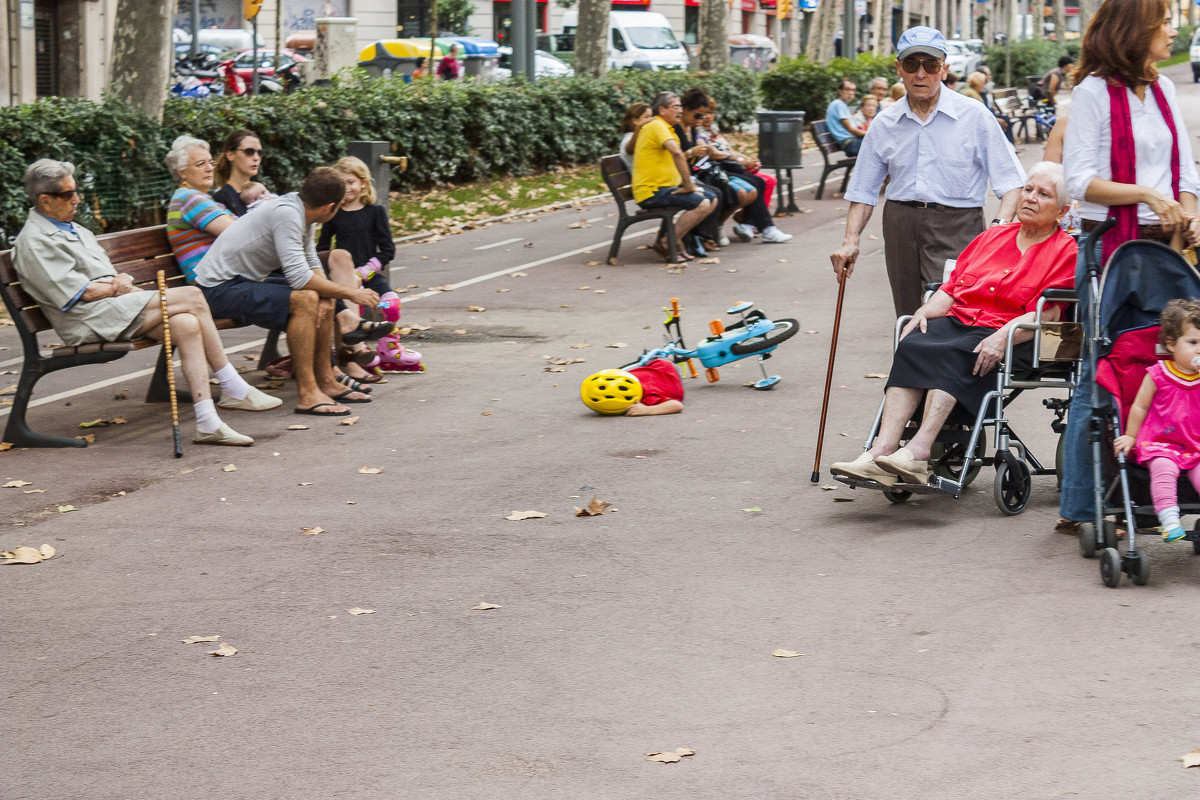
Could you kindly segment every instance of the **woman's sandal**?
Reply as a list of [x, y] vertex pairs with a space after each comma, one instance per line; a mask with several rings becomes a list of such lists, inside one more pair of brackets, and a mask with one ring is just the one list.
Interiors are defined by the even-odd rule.
[[264, 370], [270, 378], [285, 380], [294, 378], [291, 355], [287, 355], [275, 359], [269, 362], [264, 366]]
[[372, 322], [365, 320], [361, 320], [355, 329], [342, 335], [343, 343], [352, 345], [357, 344], [369, 339], [376, 340], [395, 331], [395, 325], [391, 322]]
[[[1057, 521], [1054, 528], [1055, 532], [1074, 536], [1078, 536], [1080, 532], [1080, 526], [1085, 523], [1079, 521], [1075, 521], [1060, 517]], [[1118, 540], [1124, 538], [1128, 535], [1125, 529], [1119, 527], [1115, 529]]]

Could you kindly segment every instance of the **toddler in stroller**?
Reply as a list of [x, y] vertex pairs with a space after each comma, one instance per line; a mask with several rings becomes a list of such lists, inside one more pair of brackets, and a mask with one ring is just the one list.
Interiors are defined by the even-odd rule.
[[1124, 434], [1114, 439], [1114, 453], [1119, 454], [1133, 452], [1138, 462], [1146, 466], [1150, 475], [1150, 492], [1165, 542], [1174, 542], [1186, 537], [1186, 533], [1181, 525], [1177, 486], [1181, 471], [1185, 471], [1193, 486], [1200, 492], [1200, 301], [1176, 299], [1169, 302], [1162, 313], [1159, 342], [1170, 354], [1170, 358], [1158, 361], [1147, 369], [1129, 412]]

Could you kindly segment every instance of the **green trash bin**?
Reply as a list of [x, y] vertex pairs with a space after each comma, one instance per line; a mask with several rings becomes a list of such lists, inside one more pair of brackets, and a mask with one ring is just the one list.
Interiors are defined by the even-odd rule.
[[[800, 169], [805, 117], [805, 111], [760, 111], [757, 115], [759, 129], [758, 136], [759, 158], [763, 168], [775, 170], [778, 182], [776, 214], [799, 211], [794, 199], [794, 187], [791, 169]], [[785, 208], [784, 201], [785, 174], [788, 202]]]

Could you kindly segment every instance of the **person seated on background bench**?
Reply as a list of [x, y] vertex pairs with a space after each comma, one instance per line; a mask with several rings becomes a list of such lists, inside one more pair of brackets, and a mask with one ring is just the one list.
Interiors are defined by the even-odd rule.
[[[33, 207], [14, 245], [13, 262], [25, 289], [38, 303], [64, 344], [74, 346], [96, 342], [130, 341], [144, 336], [161, 341], [164, 332], [158, 293], [138, 289], [128, 274], [118, 274], [91, 232], [73, 222], [79, 202], [73, 164], [40, 158], [25, 171], [25, 186]], [[197, 430], [194, 442], [204, 444], [249, 446], [254, 439], [238, 433], [221, 420], [212, 401], [208, 377], [211, 369], [220, 383], [223, 395], [219, 405], [224, 409], [263, 411], [277, 407], [283, 402], [248, 385], [227, 359], [207, 303], [196, 287], [173, 287], [166, 292], [172, 342], [181, 359], [183, 371], [193, 396]]]
[[840, 83], [836, 98], [828, 105], [825, 120], [827, 128], [841, 149], [848, 156], [856, 156], [867, 131], [854, 124], [849, 104], [854, 100], [856, 93], [856, 85], [850, 80], [843, 78]]
[[[298, 389], [298, 403], [295, 413], [319, 416], [347, 416], [351, 411], [339, 403], [368, 403], [371, 397], [356, 390], [343, 391], [330, 359], [333, 336], [335, 298], [375, 309], [381, 297], [370, 289], [342, 285], [328, 279], [314, 246], [314, 225], [332, 220], [347, 194], [345, 180], [331, 167], [317, 167], [307, 177], [299, 190], [274, 199], [232, 225], [214, 242], [196, 269], [196, 279], [215, 314], [269, 329], [285, 329]], [[287, 283], [269, 282], [270, 273], [281, 269]]]

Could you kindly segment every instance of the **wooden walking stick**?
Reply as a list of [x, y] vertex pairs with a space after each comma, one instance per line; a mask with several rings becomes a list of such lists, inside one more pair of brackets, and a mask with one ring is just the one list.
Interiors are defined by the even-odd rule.
[[172, 344], [167, 305], [165, 272], [160, 270], [157, 274], [157, 283], [158, 287], [163, 330], [163, 343], [172, 421], [174, 448], [174, 454], [176, 458], [181, 458], [182, 454], [175, 380], [173, 365]]
[[844, 273], [840, 281], [831, 340], [830, 350], [817, 443], [811, 482], [815, 483], [819, 482], [820, 461], [832, 380], [845, 288], [849, 275]]

